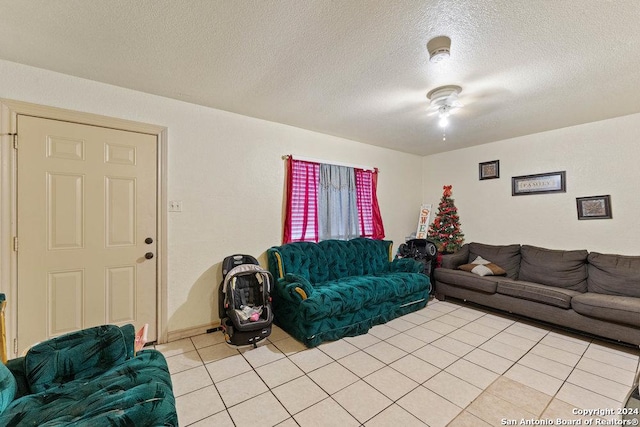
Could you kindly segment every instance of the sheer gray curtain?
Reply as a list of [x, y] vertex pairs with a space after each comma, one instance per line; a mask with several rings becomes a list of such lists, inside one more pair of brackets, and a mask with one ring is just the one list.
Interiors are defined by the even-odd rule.
[[333, 239], [347, 240], [359, 236], [358, 227], [357, 195], [354, 168], [325, 164], [320, 164], [320, 170], [318, 204], [318, 232], [320, 240]]

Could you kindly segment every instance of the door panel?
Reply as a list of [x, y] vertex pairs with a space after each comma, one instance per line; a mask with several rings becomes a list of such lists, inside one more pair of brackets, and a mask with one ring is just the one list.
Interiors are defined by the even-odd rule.
[[132, 323], [138, 328], [149, 323], [149, 341], [156, 340], [157, 293], [156, 258], [144, 259], [145, 252], [155, 252], [156, 246], [143, 243], [146, 237], [156, 240], [157, 214], [157, 143], [156, 136], [86, 125], [18, 115], [18, 188], [18, 342], [19, 352], [35, 343], [66, 332], [107, 323], [121, 324]]

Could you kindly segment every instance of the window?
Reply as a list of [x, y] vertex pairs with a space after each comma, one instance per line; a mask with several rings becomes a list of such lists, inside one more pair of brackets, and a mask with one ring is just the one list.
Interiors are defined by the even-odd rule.
[[[357, 236], [384, 239], [384, 229], [376, 196], [378, 169], [372, 171], [354, 168], [348, 168], [353, 175], [355, 185], [337, 185], [326, 182], [328, 174], [325, 172], [330, 168], [318, 163], [296, 160], [289, 157], [287, 161], [287, 186], [285, 223], [283, 239], [284, 243], [303, 241], [316, 242], [323, 239], [334, 238], [346, 239]], [[345, 223], [329, 226], [326, 221], [339, 221], [346, 222], [357, 216], [357, 226], [352, 227]], [[338, 186], [341, 195], [329, 194], [329, 191], [336, 191]], [[354, 207], [358, 212], [343, 212]], [[345, 204], [345, 200], [351, 201]]]

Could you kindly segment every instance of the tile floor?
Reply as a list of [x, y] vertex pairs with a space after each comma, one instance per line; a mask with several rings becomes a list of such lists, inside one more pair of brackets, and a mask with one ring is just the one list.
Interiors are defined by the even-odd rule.
[[[485, 426], [518, 425], [524, 420], [550, 420], [585, 425], [585, 419], [593, 419], [593, 425], [611, 422], [619, 416], [603, 411], [617, 409], [630, 391], [639, 368], [639, 350], [578, 336], [452, 302], [432, 300], [425, 309], [372, 328], [368, 334], [324, 344], [309, 350], [275, 326], [269, 339], [256, 349], [235, 350], [226, 345], [220, 332], [198, 336], [156, 346], [166, 356], [172, 376], [181, 426], [419, 426]], [[585, 409], [600, 409], [598, 416], [573, 413]]]

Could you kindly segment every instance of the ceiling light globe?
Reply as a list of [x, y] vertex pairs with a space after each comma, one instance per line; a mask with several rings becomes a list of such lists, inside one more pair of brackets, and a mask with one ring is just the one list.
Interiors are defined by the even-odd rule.
[[440, 118], [438, 123], [440, 127], [444, 128], [448, 126], [449, 122], [449, 121], [448, 117], [444, 116], [440, 117]]

